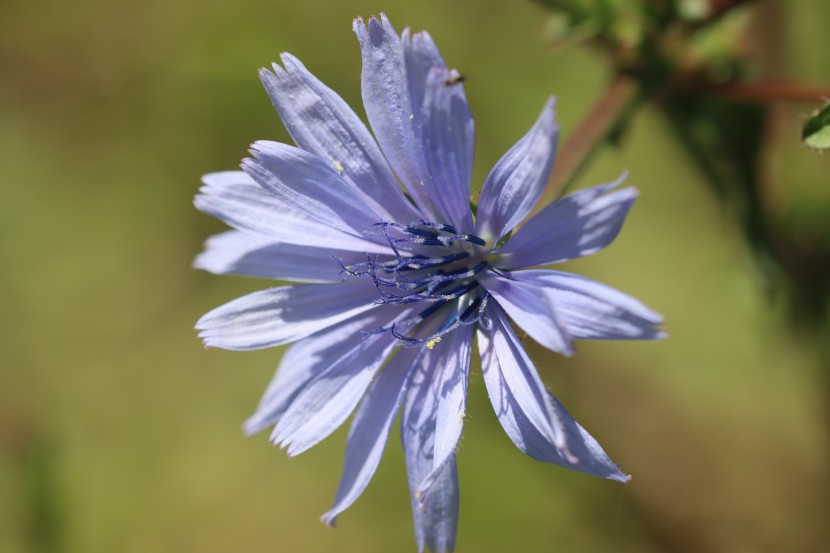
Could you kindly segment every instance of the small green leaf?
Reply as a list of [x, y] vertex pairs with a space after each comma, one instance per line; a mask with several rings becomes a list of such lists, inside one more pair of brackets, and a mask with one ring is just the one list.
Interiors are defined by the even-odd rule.
[[824, 150], [830, 148], [830, 101], [824, 107], [814, 112], [807, 121], [802, 130], [802, 140], [806, 146], [818, 150]]

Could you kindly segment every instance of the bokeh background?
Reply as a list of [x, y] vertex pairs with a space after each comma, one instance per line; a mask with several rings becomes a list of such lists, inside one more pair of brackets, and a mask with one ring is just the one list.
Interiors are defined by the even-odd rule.
[[[245, 439], [240, 424], [252, 412], [281, 354], [277, 349], [243, 354], [204, 349], [191, 329], [198, 316], [221, 303], [269, 283], [197, 272], [189, 266], [206, 238], [224, 227], [191, 207], [201, 173], [235, 168], [254, 139], [289, 140], [259, 83], [256, 71], [289, 50], [354, 106], [359, 106], [360, 55], [350, 21], [385, 10], [397, 28], [429, 29], [447, 61], [467, 75], [466, 90], [477, 124], [475, 188], [502, 153], [528, 129], [548, 95], [556, 94], [564, 139], [603, 91], [610, 69], [596, 52], [579, 44], [552, 47], [550, 14], [528, 0], [170, 1], [4, 1], [0, 7], [0, 539], [1, 552], [362, 552], [415, 551], [403, 457], [395, 432], [374, 483], [331, 531], [317, 521], [333, 500], [342, 460], [345, 431], [291, 461], [262, 435]], [[526, 341], [545, 382], [633, 479], [624, 486], [531, 461], [511, 446], [493, 414], [479, 373], [472, 374], [468, 422], [458, 458], [462, 492], [458, 552], [688, 552], [828, 551], [828, 394], [814, 335], [799, 331], [759, 275], [730, 212], [718, 202], [656, 108], [645, 108], [633, 122], [620, 150], [606, 149], [581, 177], [579, 187], [613, 179], [625, 168], [643, 193], [620, 237], [609, 249], [567, 267], [629, 292], [666, 315], [670, 339], [657, 343], [581, 343], [575, 359], [550, 355]], [[769, 137], [763, 158], [770, 196], [777, 208], [805, 221], [830, 217], [829, 159], [798, 145], [801, 121], [816, 105], [781, 105], [777, 135]], [[778, 76], [830, 83], [830, 4], [822, 0], [789, 0], [778, 7]]]

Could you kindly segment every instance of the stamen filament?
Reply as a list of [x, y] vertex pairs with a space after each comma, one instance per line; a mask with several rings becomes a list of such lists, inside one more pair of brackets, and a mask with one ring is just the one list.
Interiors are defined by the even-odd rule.
[[[462, 325], [474, 324], [479, 321], [487, 304], [489, 295], [486, 291], [476, 292], [480, 285], [475, 276], [491, 265], [481, 256], [486, 254], [475, 247], [458, 247], [452, 245], [462, 241], [481, 246], [486, 245], [486, 241], [477, 236], [459, 233], [454, 226], [421, 220], [407, 225], [391, 222], [381, 222], [372, 226], [370, 231], [381, 231], [396, 258], [379, 262], [377, 256], [367, 255], [366, 261], [347, 266], [338, 259], [342, 274], [349, 276], [369, 276], [380, 294], [379, 304], [405, 305], [412, 303], [424, 303], [429, 304], [411, 319], [370, 331], [366, 335], [387, 331], [405, 346], [424, 345], [430, 349], [440, 341], [441, 337]], [[399, 244], [445, 247], [450, 251], [444, 255], [425, 255], [414, 248], [398, 249]], [[425, 338], [413, 338], [411, 329], [424, 328], [421, 323], [438, 330]]]

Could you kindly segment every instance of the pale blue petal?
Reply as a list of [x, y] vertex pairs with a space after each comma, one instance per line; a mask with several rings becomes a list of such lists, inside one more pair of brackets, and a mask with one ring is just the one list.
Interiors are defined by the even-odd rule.
[[276, 423], [306, 384], [316, 376], [332, 365], [356, 346], [362, 331], [379, 327], [393, 319], [401, 309], [395, 306], [380, 306], [375, 309], [356, 316], [294, 343], [285, 351], [274, 376], [266, 390], [255, 413], [244, 423], [244, 433], [251, 435]]
[[518, 326], [540, 344], [552, 350], [569, 356], [574, 353], [571, 337], [556, 311], [556, 307], [547, 297], [538, 295], [537, 286], [523, 281], [512, 279], [512, 273], [504, 277], [490, 270], [479, 273], [478, 281], [497, 301]]
[[232, 301], [209, 312], [198, 321], [196, 327], [206, 346], [234, 350], [250, 350], [276, 346], [296, 341], [342, 321], [376, 307], [378, 296], [377, 288], [370, 282], [359, 282], [352, 284], [311, 284], [273, 288], [252, 293]]
[[595, 476], [622, 482], [628, 482], [632, 477], [623, 473], [619, 468], [608, 456], [596, 440], [580, 425], [575, 421], [556, 398], [549, 393], [548, 397], [553, 409], [564, 426], [570, 454], [578, 460], [575, 464], [569, 460], [558, 450], [549, 446], [545, 447], [537, 452], [540, 456], [538, 460], [557, 464], [564, 467], [576, 470]]
[[627, 188], [604, 195], [600, 195], [614, 187], [624, 180], [624, 176], [614, 183], [584, 190], [565, 197], [547, 206], [522, 226], [499, 251], [497, 266], [504, 269], [519, 268], [560, 262], [595, 253], [609, 244], [615, 239], [638, 195], [638, 191], [633, 188]]
[[472, 233], [474, 229], [469, 202], [470, 183], [474, 150], [474, 125], [459, 74], [448, 69], [430, 35], [425, 30], [412, 34], [407, 27], [402, 34], [404, 60], [413, 107], [418, 108], [413, 111], [413, 125], [420, 135], [424, 150], [427, 179], [423, 181], [427, 194], [443, 217], [443, 221], [452, 224], [462, 233]]
[[[276, 423], [306, 384], [319, 372], [323, 370], [318, 356], [302, 355], [310, 353], [318, 353], [312, 348], [318, 342], [310, 337], [293, 344], [288, 348], [282, 358], [275, 374], [265, 391], [255, 412], [244, 422], [243, 429], [246, 435], [252, 435]], [[344, 337], [337, 335], [340, 340]], [[336, 357], [329, 361], [335, 361]]]
[[[342, 282], [345, 278], [338, 260], [347, 266], [367, 261], [367, 254], [353, 251], [338, 250], [333, 248], [281, 243], [260, 235], [247, 232], [232, 230], [209, 238], [205, 245], [205, 251], [194, 260], [194, 267], [218, 274], [233, 274], [299, 282]], [[373, 260], [378, 258], [373, 254]]]
[[431, 493], [437, 479], [443, 472], [443, 466], [454, 453], [461, 435], [466, 414], [466, 400], [473, 335], [473, 325], [458, 327], [433, 348], [438, 354], [437, 358], [433, 361], [436, 365], [436, 390], [438, 394], [435, 410], [435, 431], [433, 461], [433, 469], [424, 478], [417, 491], [422, 497]]
[[[556, 448], [566, 448], [564, 429], [562, 423], [555, 415], [547, 399], [547, 392], [536, 370], [509, 323], [500, 307], [491, 303], [487, 306], [484, 318], [479, 326], [478, 335], [479, 348], [486, 384], [497, 415], [502, 419], [507, 397], [515, 401], [521, 410], [525, 422], [533, 428], [538, 435]], [[512, 438], [514, 433], [508, 430]]]
[[657, 339], [665, 337], [666, 333], [659, 328], [663, 321], [662, 316], [650, 309], [634, 298], [599, 282], [571, 273], [546, 270], [513, 271], [510, 277], [536, 287], [536, 295], [547, 297], [554, 306], [557, 315], [571, 337], [582, 339], [628, 340], [633, 339]]
[[421, 503], [420, 510], [415, 516], [416, 538], [422, 551], [424, 543], [433, 553], [448, 553], [453, 551], [455, 547], [460, 503], [459, 498], [459, 487], [456, 460], [452, 455], [441, 467], [434, 479], [434, 483], [427, 498]]
[[362, 96], [370, 125], [386, 158], [426, 219], [437, 222], [440, 214], [424, 184], [429, 178], [423, 150], [421, 124], [420, 103], [414, 104], [401, 39], [384, 14], [380, 20], [372, 16], [366, 24], [359, 18], [354, 21], [353, 27], [361, 47], [363, 64], [362, 73]]
[[291, 404], [274, 429], [271, 438], [274, 443], [286, 448], [288, 456], [295, 456], [314, 446], [337, 429], [354, 410], [379, 369], [398, 345], [385, 334], [372, 334], [362, 338], [354, 336], [355, 344], [353, 348], [305, 386], [303, 390]]
[[425, 357], [420, 369], [414, 376], [408, 390], [401, 423], [401, 434], [406, 461], [415, 531], [419, 551], [423, 551], [425, 545], [435, 552], [440, 553], [454, 550], [459, 508], [459, 493], [455, 457], [451, 456], [441, 467], [428, 494], [420, 495], [419, 488], [424, 479], [433, 469], [436, 413], [439, 381], [436, 377], [437, 371], [434, 361], [437, 356], [433, 350], [425, 352]]
[[245, 159], [242, 163], [243, 170], [261, 186], [276, 196], [278, 200], [310, 218], [337, 230], [359, 236], [365, 236], [374, 224], [379, 223], [379, 216], [372, 211], [348, 182], [332, 167], [314, 155], [298, 148], [270, 141], [258, 141], [252, 145], [251, 152], [256, 159]]
[[463, 84], [456, 80], [460, 77], [457, 71], [435, 66], [429, 73], [426, 82], [426, 92], [423, 102], [423, 136], [427, 166], [431, 178], [426, 182], [427, 190], [446, 220], [462, 233], [472, 233], [474, 229], [470, 204], [470, 186], [474, 149], [474, 124], [464, 92]]
[[[446, 68], [446, 65], [436, 45], [427, 31], [420, 31], [413, 34], [409, 28], [405, 28], [401, 35], [401, 40], [403, 51], [403, 56], [412, 105], [418, 107], [423, 106], [427, 90], [427, 76], [433, 68]], [[422, 114], [415, 112], [413, 117], [417, 125], [422, 124]]]
[[496, 242], [528, 215], [537, 202], [548, 180], [555, 158], [559, 128], [554, 115], [554, 101], [552, 97], [546, 104], [538, 119], [530, 131], [499, 160], [488, 176], [483, 186], [477, 210], [477, 234], [492, 244]]
[[[516, 446], [526, 454], [537, 460], [554, 464], [600, 477], [625, 482], [630, 478], [621, 472], [593, 438], [571, 417], [560, 403], [542, 387], [538, 374], [509, 325], [498, 311], [489, 307], [486, 322], [479, 327], [478, 339], [485, 384], [496, 414], [505, 431]], [[540, 417], [548, 417], [548, 426], [557, 428], [561, 438], [559, 444], [540, 426]]]
[[375, 141], [363, 123], [342, 98], [315, 77], [294, 57], [289, 54], [282, 54], [281, 58], [285, 69], [274, 63], [273, 73], [264, 69], [260, 71], [260, 77], [280, 117], [297, 145], [328, 163], [360, 192], [362, 200], [385, 220], [410, 222], [419, 219], [419, 214], [405, 196]]
[[203, 177], [204, 184], [194, 201], [198, 209], [219, 219], [237, 229], [262, 235], [283, 243], [314, 246], [326, 245], [332, 248], [360, 252], [389, 253], [388, 245], [376, 243], [354, 235], [339, 231], [287, 206], [274, 195], [261, 187], [241, 170], [208, 174]]
[[357, 500], [371, 480], [381, 459], [392, 426], [404, 396], [408, 381], [422, 350], [414, 348], [404, 348], [397, 353], [371, 385], [356, 413], [348, 436], [343, 473], [337, 492], [333, 507], [320, 518], [328, 526], [334, 526], [337, 516]]

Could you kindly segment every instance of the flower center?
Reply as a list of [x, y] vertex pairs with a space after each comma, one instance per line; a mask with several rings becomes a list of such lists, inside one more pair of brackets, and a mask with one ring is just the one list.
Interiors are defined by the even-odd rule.
[[379, 292], [378, 303], [399, 305], [421, 303], [430, 304], [405, 321], [370, 331], [367, 333], [389, 332], [406, 346], [426, 345], [430, 349], [446, 334], [461, 325], [475, 324], [481, 315], [489, 296], [478, 283], [476, 275], [488, 267], [486, 241], [475, 235], [458, 233], [453, 226], [423, 221], [408, 225], [386, 222], [375, 224], [369, 232], [382, 232], [394, 254], [385, 259], [378, 255], [367, 255], [367, 261], [347, 266], [340, 262], [342, 274], [348, 277], [367, 277], [372, 279]]

